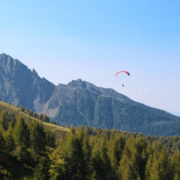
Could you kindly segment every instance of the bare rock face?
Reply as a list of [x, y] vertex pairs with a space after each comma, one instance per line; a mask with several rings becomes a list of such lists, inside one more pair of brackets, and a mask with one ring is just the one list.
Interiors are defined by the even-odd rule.
[[7, 102], [11, 102], [12, 105], [21, 105], [25, 108], [27, 108], [32, 109], [32, 110], [37, 112], [41, 112], [44, 104], [49, 100], [55, 88], [55, 85], [48, 81], [44, 78], [40, 78], [37, 73], [34, 69], [32, 71], [18, 60], [11, 57], [5, 54], [1, 54], [0, 57], [0, 97], [3, 101]]

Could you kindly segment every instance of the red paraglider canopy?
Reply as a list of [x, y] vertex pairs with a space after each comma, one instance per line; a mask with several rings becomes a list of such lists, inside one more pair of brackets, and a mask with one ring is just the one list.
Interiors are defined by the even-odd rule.
[[116, 73], [116, 77], [119, 73], [123, 73], [121, 72], [127, 73], [128, 76], [130, 76], [130, 73], [126, 71], [120, 71]]

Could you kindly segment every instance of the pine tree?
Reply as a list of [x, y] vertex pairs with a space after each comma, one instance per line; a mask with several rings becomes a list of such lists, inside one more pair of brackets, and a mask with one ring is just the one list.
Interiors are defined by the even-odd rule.
[[54, 148], [55, 148], [55, 136], [53, 132], [47, 128], [45, 131], [46, 135], [45, 142], [46, 140], [46, 146], [48, 146]]
[[50, 166], [50, 160], [48, 156], [44, 156], [44, 157], [42, 156], [39, 161], [39, 162], [36, 167], [35, 169], [34, 176], [34, 180], [49, 180], [50, 178], [50, 172], [49, 174]]
[[43, 117], [43, 121], [45, 122], [49, 122], [49, 120], [48, 116], [44, 114]]
[[13, 130], [11, 126], [9, 126], [8, 131], [6, 133], [6, 147], [8, 151], [9, 152], [13, 152], [11, 151], [15, 150], [15, 146], [16, 148], [15, 143], [15, 142], [13, 134]]
[[14, 131], [15, 141], [16, 145], [20, 148], [20, 155], [23, 159], [24, 158], [24, 154], [25, 156], [27, 152], [27, 148], [31, 147], [30, 146], [30, 136], [29, 129], [24, 120], [22, 117], [19, 117], [19, 118], [15, 127]]
[[1, 164], [5, 158], [6, 152], [5, 141], [1, 128], [0, 131], [0, 166]]
[[119, 162], [122, 156], [123, 151], [125, 144], [125, 138], [121, 135], [119, 134], [120, 133], [116, 134], [113, 144], [113, 160], [115, 164], [113, 165], [117, 167], [118, 165], [119, 167]]
[[43, 114], [42, 113], [39, 115], [39, 119], [42, 120], [43, 120]]
[[11, 120], [9, 127], [10, 126], [13, 130], [16, 124], [16, 120], [14, 116]]
[[98, 180], [102, 180], [103, 178], [103, 172], [104, 174], [103, 167], [103, 160], [102, 160], [100, 151], [97, 144], [96, 144], [92, 152], [91, 163], [91, 171], [93, 172], [92, 174], [92, 178]]
[[170, 164], [170, 163], [167, 158], [165, 154], [164, 150], [159, 154], [159, 158], [158, 156], [154, 156], [154, 160], [152, 164], [152, 167], [150, 172], [150, 176], [149, 180], [169, 180], [173, 178], [172, 175], [172, 170]]
[[22, 105], [21, 104], [19, 108], [20, 110], [20, 111], [24, 112], [24, 109]]
[[8, 129], [8, 122], [6, 117], [5, 116], [4, 111], [2, 114], [1, 121], [0, 122], [2, 126], [5, 131]]
[[74, 134], [70, 133], [66, 139], [66, 144], [67, 145], [63, 146], [61, 157], [62, 156], [64, 160], [64, 165], [65, 173], [64, 171], [65, 176], [67, 179], [78, 180], [85, 180], [86, 178], [86, 170], [87, 168], [85, 166], [84, 154], [83, 152], [81, 140], [78, 139]]
[[32, 116], [33, 115], [33, 111], [31, 109], [28, 113], [29, 116]]
[[106, 180], [106, 179], [108, 180], [110, 179], [111, 165], [110, 159], [108, 154], [107, 143], [106, 145], [106, 140], [107, 139], [103, 138], [101, 148], [101, 155], [103, 163], [103, 172], [104, 170], [103, 175], [103, 179]]
[[180, 152], [176, 152], [172, 157], [171, 162], [171, 164], [175, 173], [174, 178], [175, 179], [176, 179], [180, 180]]
[[34, 121], [31, 122], [29, 126], [30, 132], [31, 145], [33, 150], [35, 153], [36, 154], [42, 153], [45, 149], [45, 134], [44, 129], [41, 123], [38, 122], [34, 120]]

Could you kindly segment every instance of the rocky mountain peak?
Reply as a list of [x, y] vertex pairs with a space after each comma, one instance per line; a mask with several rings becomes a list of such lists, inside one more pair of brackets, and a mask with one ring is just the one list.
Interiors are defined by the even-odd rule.
[[86, 83], [80, 79], [76, 80], [73, 80], [67, 84], [70, 86], [73, 87], [77, 87], [86, 88]]
[[38, 76], [38, 73], [34, 70], [36, 69], [32, 69], [32, 73], [34, 76]]

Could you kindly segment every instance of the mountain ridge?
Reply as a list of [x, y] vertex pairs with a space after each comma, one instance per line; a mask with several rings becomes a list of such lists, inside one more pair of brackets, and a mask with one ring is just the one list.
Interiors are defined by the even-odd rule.
[[146, 135], [148, 134], [161, 136], [180, 135], [180, 118], [162, 110], [156, 109], [134, 101], [110, 88], [106, 88], [98, 87], [88, 82], [80, 80], [82, 79], [74, 80], [65, 85], [60, 83], [56, 86], [45, 78], [40, 78], [34, 69], [30, 70], [27, 66], [23, 65], [19, 60], [15, 60], [11, 57], [5, 54], [0, 54], [0, 71], [1, 75], [0, 80], [0, 96], [3, 101], [9, 102], [13, 105], [21, 105], [25, 108], [28, 108], [39, 113], [47, 114], [52, 119], [58, 122], [59, 125], [64, 124], [64, 125], [71, 124], [75, 126], [86, 126], [97, 127], [109, 129], [117, 129], [125, 131], [138, 132], [142, 132]]

